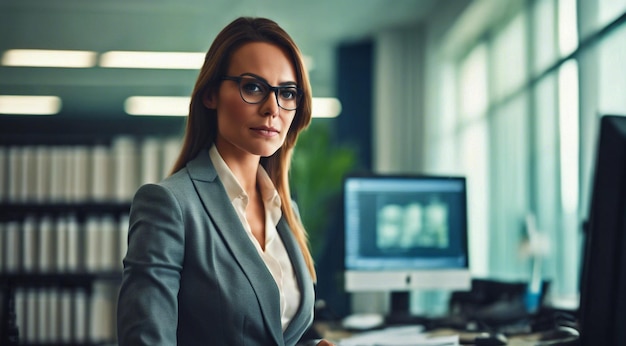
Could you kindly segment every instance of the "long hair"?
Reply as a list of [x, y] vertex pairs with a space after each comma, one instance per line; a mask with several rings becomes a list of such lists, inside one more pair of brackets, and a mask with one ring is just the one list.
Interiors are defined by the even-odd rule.
[[301, 52], [290, 36], [274, 21], [264, 18], [240, 17], [229, 24], [217, 35], [207, 53], [193, 91], [181, 151], [172, 170], [172, 174], [181, 169], [201, 151], [207, 149], [215, 141], [217, 134], [217, 110], [206, 108], [203, 103], [203, 96], [217, 92], [221, 82], [221, 76], [226, 74], [233, 52], [246, 43], [255, 42], [265, 42], [275, 44], [288, 52], [295, 68], [298, 87], [304, 91], [283, 145], [272, 155], [261, 159], [261, 164], [266, 170], [277, 190], [282, 202], [282, 212], [298, 243], [312, 278], [317, 280], [312, 256], [309, 249], [306, 231], [293, 207], [289, 185], [289, 171], [293, 149], [296, 143], [298, 134], [310, 124], [312, 96], [307, 70], [303, 64]]

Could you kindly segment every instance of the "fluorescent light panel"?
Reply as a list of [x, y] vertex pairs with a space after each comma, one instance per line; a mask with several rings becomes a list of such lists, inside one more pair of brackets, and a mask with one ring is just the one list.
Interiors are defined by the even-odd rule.
[[36, 96], [14, 95], [0, 95], [0, 114], [19, 114], [42, 115], [50, 115], [60, 113], [62, 103], [60, 98], [56, 96]]
[[312, 106], [313, 118], [333, 118], [338, 117], [342, 110], [341, 102], [337, 98], [323, 97], [314, 97]]
[[127, 98], [124, 104], [124, 108], [127, 114], [134, 115], [163, 116], [184, 116], [188, 115], [190, 101], [190, 97], [178, 97], [170, 96], [166, 97], [148, 96], [133, 96], [128, 98]]
[[302, 57], [304, 66], [307, 71], [311, 71], [315, 69], [315, 62], [312, 56], [307, 55], [303, 55]]
[[100, 67], [115, 68], [135, 68], [158, 69], [200, 69], [204, 61], [205, 53], [191, 52], [159, 52], [137, 51], [109, 51], [101, 55], [100, 62]]
[[[111, 51], [101, 54], [99, 66], [109, 68], [135, 68], [158, 69], [200, 69], [203, 65], [206, 53], [202, 52], [168, 52], [134, 51]], [[315, 68], [314, 59], [310, 56], [304, 55], [303, 58], [305, 66], [309, 71]]]
[[[110, 68], [135, 68], [158, 69], [200, 69], [203, 64], [205, 56], [205, 52], [161, 52], [139, 51], [110, 51], [100, 55], [100, 66]], [[4, 52], [0, 60], [0, 64], [4, 66], [43, 67], [88, 68], [95, 67], [98, 59], [98, 53], [93, 51], [75, 50], [16, 49], [12, 49]], [[314, 60], [311, 56], [303, 55], [304, 64], [309, 71], [315, 68]]]
[[41, 67], [87, 68], [95, 66], [97, 54], [91, 51], [65, 50], [49, 50], [27, 49], [13, 49], [5, 51], [2, 57], [1, 64], [5, 66]]
[[[158, 96], [133, 96], [126, 99], [124, 104], [124, 108], [127, 114], [138, 116], [146, 115], [147, 116], [188, 116], [190, 97]], [[313, 98], [313, 117], [320, 118], [333, 118], [338, 116], [341, 112], [341, 104], [339, 100], [335, 98]]]

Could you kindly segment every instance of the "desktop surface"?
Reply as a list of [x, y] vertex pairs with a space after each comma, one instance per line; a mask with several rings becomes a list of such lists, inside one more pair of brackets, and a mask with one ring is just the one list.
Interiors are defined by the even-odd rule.
[[550, 345], [573, 346], [579, 346], [579, 335], [576, 330], [568, 327], [555, 327], [549, 330], [535, 331], [511, 334], [496, 332], [471, 330], [441, 327], [429, 330], [422, 325], [407, 325], [385, 326], [364, 330], [345, 329], [338, 323], [326, 321], [319, 321], [314, 324], [314, 328], [324, 338], [340, 346], [350, 346], [354, 345], [365, 346], [372, 345], [383, 346], [387, 345], [392, 346], [405, 345], [418, 346], [423, 345], [427, 346], [438, 345], [503, 345], [526, 346]]
[[[338, 342], [357, 335], [362, 342], [364, 333], [379, 331], [384, 334], [393, 333], [403, 327], [420, 327], [423, 334], [435, 336], [458, 335], [459, 345], [485, 345], [491, 342], [495, 343], [504, 336], [508, 345], [578, 345], [579, 341], [578, 310], [561, 309], [550, 306], [542, 298], [540, 307], [536, 310], [528, 311], [524, 302], [526, 282], [506, 282], [475, 278], [472, 282], [472, 290], [455, 292], [450, 299], [449, 310], [445, 315], [436, 317], [409, 315], [397, 320], [388, 318], [395, 315], [385, 316], [384, 323], [380, 323], [383, 316], [377, 315], [376, 322], [369, 328], [364, 324], [344, 324], [342, 319], [333, 319], [330, 314], [319, 313], [315, 325], [321, 330], [320, 334], [340, 346], [351, 344]], [[545, 292], [549, 291], [549, 285], [545, 284]], [[325, 315], [328, 320], [320, 320]]]

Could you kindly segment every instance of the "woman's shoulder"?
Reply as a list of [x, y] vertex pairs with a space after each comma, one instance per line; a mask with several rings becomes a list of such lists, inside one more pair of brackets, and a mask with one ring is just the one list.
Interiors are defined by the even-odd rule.
[[166, 186], [173, 186], [177, 185], [191, 182], [191, 180], [186, 167], [182, 168], [176, 172], [166, 177], [158, 183], [159, 185]]
[[142, 184], [137, 190], [136, 195], [140, 196], [145, 194], [162, 193], [175, 196], [186, 189], [185, 186], [191, 183], [189, 176], [185, 172], [184, 168], [158, 182], [154, 182]]

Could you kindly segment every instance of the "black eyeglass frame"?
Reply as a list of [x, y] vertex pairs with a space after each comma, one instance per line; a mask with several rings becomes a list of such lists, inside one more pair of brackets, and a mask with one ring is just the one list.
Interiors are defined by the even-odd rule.
[[[259, 76], [250, 73], [246, 73], [239, 76], [230, 76], [226, 75], [221, 77], [222, 80], [228, 80], [237, 82], [239, 89], [240, 95], [243, 101], [249, 104], [258, 104], [266, 101], [270, 93], [274, 93], [278, 106], [283, 109], [291, 111], [297, 109], [300, 104], [300, 101], [303, 95], [303, 90], [294, 85], [278, 86], [273, 86], [269, 84], [266, 80]], [[241, 84], [242, 79], [246, 78], [246, 77], [254, 79], [265, 85], [267, 87], [268, 91], [264, 97], [260, 100], [256, 102], [251, 102], [247, 100], [242, 93]], [[287, 108], [282, 105], [278, 95], [278, 92], [287, 89], [292, 89], [296, 91], [296, 96], [295, 101], [296, 105], [295, 108]]]

